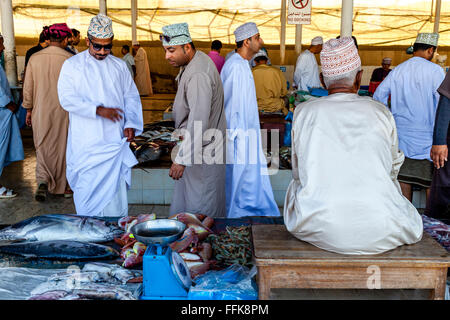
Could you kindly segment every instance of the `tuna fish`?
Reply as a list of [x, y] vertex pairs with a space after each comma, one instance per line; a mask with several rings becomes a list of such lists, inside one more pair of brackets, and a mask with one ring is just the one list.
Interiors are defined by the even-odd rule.
[[33, 217], [15, 224], [0, 231], [0, 242], [3, 240], [43, 241], [58, 240], [67, 240], [87, 242], [103, 242], [112, 241], [115, 237], [119, 237], [123, 232], [117, 225], [104, 220], [86, 216], [72, 215], [55, 214], [51, 215], [45, 215]]
[[119, 253], [110, 247], [98, 244], [75, 241], [58, 240], [54, 241], [40, 241], [16, 243], [13, 244], [0, 246], [0, 253], [19, 255], [28, 258], [39, 258], [65, 260], [109, 259], [118, 257]]

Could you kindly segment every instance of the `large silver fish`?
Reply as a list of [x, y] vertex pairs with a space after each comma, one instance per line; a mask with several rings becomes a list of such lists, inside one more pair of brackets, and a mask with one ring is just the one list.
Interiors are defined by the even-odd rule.
[[0, 253], [19, 255], [28, 258], [39, 258], [65, 260], [110, 259], [118, 257], [119, 253], [110, 247], [98, 244], [75, 241], [57, 240], [52, 241], [40, 241], [16, 243], [7, 245], [0, 245]]
[[120, 236], [124, 232], [117, 225], [104, 220], [86, 216], [56, 214], [33, 217], [20, 222], [6, 228], [0, 230], [0, 242], [6, 240], [37, 241], [64, 240], [69, 240], [87, 242], [104, 242], [111, 241], [116, 237]]

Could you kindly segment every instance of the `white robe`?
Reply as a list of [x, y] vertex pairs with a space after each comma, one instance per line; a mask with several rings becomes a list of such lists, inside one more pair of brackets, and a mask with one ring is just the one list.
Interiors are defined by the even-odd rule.
[[309, 88], [317, 88], [321, 87], [321, 84], [319, 74], [319, 68], [314, 54], [310, 50], [306, 50], [300, 54], [297, 60], [294, 75], [293, 84], [300, 90], [309, 91]]
[[300, 104], [294, 112], [292, 135], [292, 155], [293, 177], [286, 194], [284, 212], [284, 221], [288, 230], [295, 236], [322, 249], [343, 254], [375, 254], [384, 252], [404, 244], [413, 244], [421, 239], [423, 230], [422, 220], [416, 209], [402, 194], [397, 178], [398, 172], [404, 160], [404, 155], [398, 148], [398, 141], [396, 127], [392, 115], [386, 107], [368, 97], [360, 97], [355, 94], [339, 93]]
[[[226, 181], [226, 203], [227, 217], [232, 218], [247, 216], [279, 216], [280, 212], [274, 198], [272, 189], [268, 174], [266, 160], [262, 150], [260, 126], [254, 79], [248, 61], [244, 59], [238, 54], [233, 54], [225, 63], [221, 73], [224, 91], [224, 102], [227, 125], [227, 156]], [[253, 133], [255, 138], [253, 142], [244, 133]]]
[[6, 107], [13, 99], [8, 81], [5, 73], [2, 67], [0, 65], [0, 177], [1, 177], [3, 169], [12, 162], [19, 161], [24, 159], [24, 154], [20, 130], [17, 115], [18, 117], [18, 111], [14, 114]]
[[[135, 135], [141, 134], [143, 129], [143, 121], [141, 101], [136, 86], [124, 61], [111, 55], [102, 61], [94, 59], [86, 49], [85, 51], [65, 61], [61, 71], [58, 83], [58, 94], [61, 105], [69, 114], [69, 127], [66, 157], [67, 161], [67, 179], [74, 193], [74, 202], [78, 214], [94, 216], [100, 214], [116, 195], [119, 190], [121, 179], [125, 180], [128, 188], [131, 184], [131, 167], [138, 163], [131, 150], [124, 134], [124, 128], [132, 128], [136, 130]], [[121, 108], [124, 112], [122, 121], [114, 122], [96, 115], [96, 110], [98, 105]], [[120, 216], [128, 214], [118, 209], [114, 215]]]

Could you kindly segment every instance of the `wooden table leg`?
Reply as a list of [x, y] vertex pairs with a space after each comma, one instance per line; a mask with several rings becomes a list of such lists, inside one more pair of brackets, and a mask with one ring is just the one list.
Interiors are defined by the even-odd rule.
[[264, 267], [258, 267], [258, 299], [261, 300], [269, 300], [270, 294], [270, 282], [271, 284], [270, 277], [270, 272], [268, 268]]
[[444, 300], [445, 296], [446, 283], [447, 275], [447, 268], [441, 268], [438, 276], [436, 279], [435, 288], [432, 290], [430, 298], [434, 300]]

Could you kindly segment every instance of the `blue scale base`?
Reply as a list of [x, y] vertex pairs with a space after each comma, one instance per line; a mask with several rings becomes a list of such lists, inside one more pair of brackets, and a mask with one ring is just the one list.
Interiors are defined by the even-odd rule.
[[174, 273], [172, 263], [172, 251], [170, 247], [162, 247], [158, 245], [153, 245], [148, 247], [143, 257], [143, 293], [140, 299], [143, 300], [188, 300], [188, 291], [184, 289], [180, 281]]

